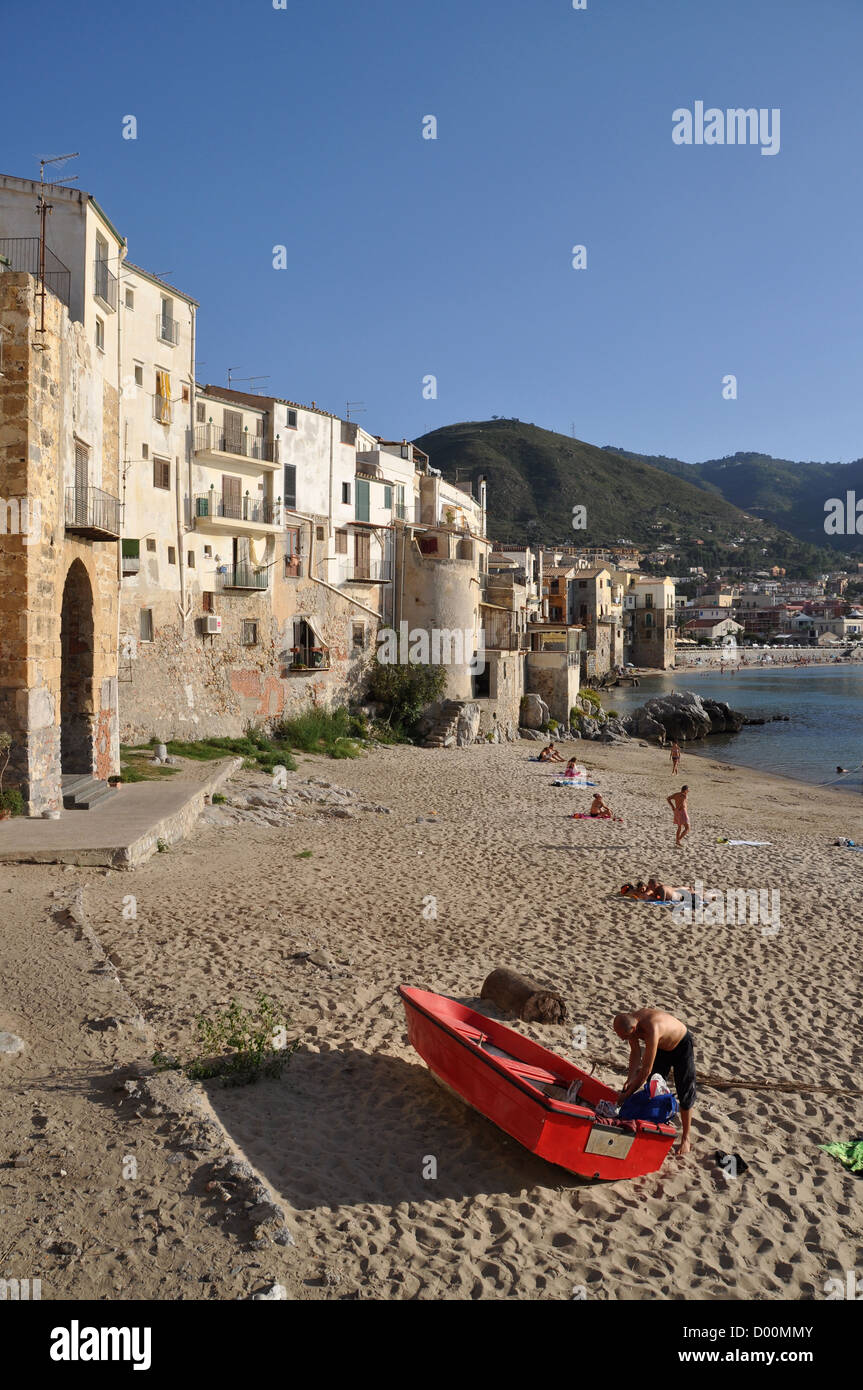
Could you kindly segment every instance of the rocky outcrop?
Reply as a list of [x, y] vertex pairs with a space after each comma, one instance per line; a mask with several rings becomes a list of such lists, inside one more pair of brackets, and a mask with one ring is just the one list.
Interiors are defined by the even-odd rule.
[[522, 728], [537, 730], [547, 728], [550, 717], [549, 708], [545, 702], [539, 695], [531, 693], [522, 697], [520, 709], [520, 724]]
[[641, 738], [654, 738], [661, 742], [680, 740], [693, 741], [713, 734], [738, 732], [746, 721], [743, 714], [732, 710], [727, 703], [704, 698], [690, 690], [651, 698], [623, 720], [622, 725], [629, 735]]

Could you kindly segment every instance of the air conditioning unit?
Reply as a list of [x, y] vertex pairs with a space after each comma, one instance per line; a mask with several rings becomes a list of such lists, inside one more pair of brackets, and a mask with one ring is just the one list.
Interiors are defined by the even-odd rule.
[[221, 616], [209, 614], [203, 616], [202, 621], [202, 631], [204, 635], [220, 634], [222, 630], [222, 620]]

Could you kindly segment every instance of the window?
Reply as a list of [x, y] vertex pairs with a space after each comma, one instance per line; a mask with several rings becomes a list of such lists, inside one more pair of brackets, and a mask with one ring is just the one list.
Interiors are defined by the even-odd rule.
[[243, 416], [241, 412], [225, 409], [223, 413], [224, 447], [227, 452], [243, 453]]
[[296, 509], [297, 504], [296, 495], [296, 466], [287, 464], [284, 467], [284, 505], [289, 508]]
[[343, 528], [335, 531], [335, 554], [348, 554], [348, 533]]
[[196, 567], [196, 560], [195, 553], [192, 549], [187, 552], [187, 567], [191, 569]]
[[161, 340], [174, 344], [178, 340], [177, 327], [173, 313], [173, 300], [163, 295], [161, 299], [161, 308], [158, 323], [158, 335]]
[[142, 608], [139, 613], [139, 637], [142, 642], [153, 642], [153, 618], [152, 609], [148, 608]]
[[168, 548], [168, 562], [171, 566], [176, 564], [176, 548], [169, 545]]
[[196, 405], [196, 419], [198, 423], [206, 423], [206, 408], [205, 403], [199, 401]]
[[653, 595], [649, 593], [645, 595], [645, 609], [653, 609]]
[[355, 485], [356, 519], [359, 521], [364, 521], [368, 522], [370, 518], [369, 502], [370, 488], [369, 482], [358, 478]]
[[392, 510], [393, 502], [393, 490], [391, 485], [384, 485], [384, 509], [389, 511]]
[[297, 429], [297, 411], [293, 409], [289, 409], [287, 412], [287, 428]]
[[418, 541], [420, 550], [422, 554], [438, 554], [438, 538], [435, 536], [421, 536]]
[[157, 368], [155, 375], [156, 381], [154, 403], [154, 419], [163, 424], [169, 424], [172, 419], [172, 407], [170, 381], [170, 373]]
[[205, 545], [203, 549], [204, 557], [208, 558], [212, 557], [212, 545]]
[[100, 318], [96, 317], [95, 324], [95, 337], [97, 349], [101, 352], [104, 352], [104, 323]]
[[648, 629], [652, 628], [653, 624], [653, 616], [651, 612], [647, 612], [645, 615], [645, 627]]
[[148, 444], [144, 443], [142, 446], [142, 459], [147, 460], [149, 456], [149, 451]]
[[258, 623], [254, 620], [242, 620], [242, 635], [241, 640], [243, 645], [256, 645], [258, 642]]
[[170, 490], [171, 484], [171, 466], [169, 460], [154, 458], [153, 463], [153, 486], [165, 490]]
[[125, 306], [127, 310], [134, 310], [134, 291], [130, 288], [126, 288], [125, 293]]
[[342, 503], [349, 505], [351, 500], [351, 484], [348, 482], [342, 482]]
[[155, 552], [157, 547], [156, 544], [156, 540], [153, 538], [148, 538], [146, 542], [146, 547], [148, 552]]
[[212, 613], [214, 610], [214, 592], [204, 591], [202, 594], [202, 608], [205, 613]]
[[364, 622], [352, 622], [352, 645], [355, 650], [362, 650], [365, 648], [366, 628]]
[[122, 538], [121, 543], [122, 565], [122, 572], [124, 576], [138, 573], [140, 565], [140, 542], [136, 539]]
[[285, 533], [285, 577], [298, 577], [300, 573], [300, 556], [299, 552], [300, 532], [298, 528], [288, 528]]
[[316, 528], [316, 540], [323, 542], [324, 538], [324, 527], [319, 524]]
[[135, 364], [134, 371], [135, 384], [138, 386], [143, 386], [143, 366], [140, 364]]

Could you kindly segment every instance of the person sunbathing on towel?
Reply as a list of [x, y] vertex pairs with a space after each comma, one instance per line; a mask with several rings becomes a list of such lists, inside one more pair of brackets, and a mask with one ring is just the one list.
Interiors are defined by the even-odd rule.
[[550, 742], [539, 754], [539, 760], [543, 762], [554, 761], [562, 762], [565, 761], [555, 747], [554, 742]]
[[689, 1153], [692, 1147], [690, 1137], [691, 1114], [696, 1096], [696, 1069], [692, 1035], [685, 1024], [669, 1013], [655, 1008], [643, 1008], [634, 1012], [619, 1013], [614, 1017], [613, 1028], [618, 1037], [629, 1042], [630, 1056], [627, 1078], [618, 1098], [620, 1102], [639, 1090], [655, 1072], [667, 1080], [670, 1070], [674, 1072], [674, 1084], [679, 1101], [682, 1126], [681, 1140], [677, 1152], [680, 1157]]
[[635, 884], [625, 883], [620, 890], [621, 895], [632, 899], [642, 901], [649, 900], [652, 895], [648, 886], [643, 881], [639, 880]]
[[590, 817], [608, 818], [612, 818], [613, 814], [611, 809], [604, 801], [600, 793], [596, 792], [594, 795], [589, 811]]
[[662, 902], [684, 902], [687, 894], [692, 894], [693, 890], [691, 885], [672, 886], [660, 882], [651, 877], [647, 882], [647, 886], [651, 900]]
[[581, 780], [586, 778], [586, 770], [577, 765], [576, 758], [571, 758], [567, 764], [563, 776], [569, 779], [577, 779]]

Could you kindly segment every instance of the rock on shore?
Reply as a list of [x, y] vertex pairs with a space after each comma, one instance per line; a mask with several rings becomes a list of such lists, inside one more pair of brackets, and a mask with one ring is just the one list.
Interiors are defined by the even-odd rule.
[[746, 721], [744, 714], [732, 710], [727, 703], [704, 698], [690, 690], [651, 698], [623, 720], [624, 727], [630, 735], [646, 738], [658, 738], [661, 742], [685, 739], [689, 741], [702, 738], [712, 734], [738, 732]]

